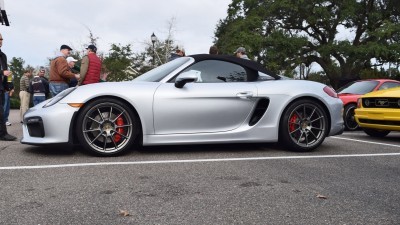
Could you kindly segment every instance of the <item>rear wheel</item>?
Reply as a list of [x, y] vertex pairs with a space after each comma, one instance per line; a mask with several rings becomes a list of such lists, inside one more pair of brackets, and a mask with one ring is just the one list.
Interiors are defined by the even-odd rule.
[[310, 151], [318, 147], [324, 140], [328, 131], [328, 119], [324, 110], [320, 104], [312, 100], [299, 100], [294, 102], [285, 110], [280, 122], [280, 130], [279, 139], [281, 144], [283, 144], [291, 150], [298, 151]]
[[110, 98], [98, 99], [88, 104], [79, 115], [77, 121], [77, 136], [80, 143], [88, 150], [96, 154], [106, 156], [116, 155], [125, 151], [131, 147], [137, 137], [139, 132], [139, 124], [138, 119], [134, 112], [122, 101]]
[[363, 131], [370, 136], [375, 137], [383, 137], [387, 136], [390, 132], [391, 131], [383, 130], [379, 130], [373, 129], [363, 128]]
[[347, 104], [344, 109], [344, 113], [343, 117], [344, 123], [346, 130], [351, 131], [357, 130], [359, 127], [359, 126], [355, 119], [355, 113], [356, 105], [354, 104]]

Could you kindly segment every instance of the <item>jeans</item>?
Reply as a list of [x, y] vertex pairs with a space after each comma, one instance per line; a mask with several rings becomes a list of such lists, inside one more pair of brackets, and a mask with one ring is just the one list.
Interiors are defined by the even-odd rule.
[[49, 87], [52, 97], [54, 97], [61, 92], [69, 88], [69, 85], [66, 83], [58, 83], [50, 82]]
[[46, 97], [44, 96], [33, 96], [33, 102], [34, 106], [46, 100]]
[[2, 90], [0, 90], [0, 136], [3, 136], [7, 134], [7, 127], [6, 127], [3, 114], [4, 114], [3, 102], [4, 100], [4, 91]]
[[10, 97], [9, 92], [5, 92], [4, 95], [4, 112], [3, 116], [4, 118], [4, 122], [8, 122], [8, 120], [10, 109]]

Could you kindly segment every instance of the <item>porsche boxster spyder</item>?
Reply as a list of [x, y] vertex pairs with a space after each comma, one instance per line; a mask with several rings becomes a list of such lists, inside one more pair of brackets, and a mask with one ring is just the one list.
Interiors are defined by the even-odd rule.
[[33, 145], [68, 143], [79, 144], [91, 151], [100, 155], [114, 155], [130, 149], [133, 144], [153, 145], [232, 143], [261, 142], [278, 142], [292, 150], [299, 151], [309, 151], [318, 147], [327, 136], [341, 134], [344, 128], [342, 116], [343, 104], [333, 89], [320, 83], [308, 81], [282, 79], [256, 62], [231, 56], [193, 55], [176, 59], [144, 74], [131, 81], [119, 82], [108, 82], [86, 85], [68, 89], [54, 97], [28, 110], [24, 116], [22, 143]]

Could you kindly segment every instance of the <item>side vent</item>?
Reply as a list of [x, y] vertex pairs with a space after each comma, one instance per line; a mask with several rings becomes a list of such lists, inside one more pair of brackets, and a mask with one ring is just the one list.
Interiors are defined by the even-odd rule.
[[269, 105], [269, 99], [263, 98], [258, 101], [255, 109], [252, 116], [251, 117], [249, 121], [249, 126], [252, 126], [256, 124], [262, 117], [266, 111]]

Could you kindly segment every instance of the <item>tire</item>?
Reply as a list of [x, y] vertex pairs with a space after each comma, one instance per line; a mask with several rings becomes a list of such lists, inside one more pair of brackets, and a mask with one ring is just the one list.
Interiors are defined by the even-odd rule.
[[354, 131], [358, 129], [359, 127], [358, 123], [356, 121], [354, 116], [355, 114], [354, 110], [357, 108], [355, 104], [349, 104], [345, 106], [344, 111], [343, 117], [345, 128], [346, 130], [350, 131]]
[[328, 132], [328, 120], [326, 112], [320, 104], [312, 100], [302, 99], [304, 100], [298, 100], [290, 104], [285, 110], [281, 118], [279, 132], [279, 142], [284, 145], [290, 150], [304, 152], [313, 150], [319, 146], [324, 140]]
[[383, 137], [387, 136], [390, 132], [391, 131], [385, 130], [379, 130], [373, 129], [363, 128], [363, 131], [367, 134], [372, 137]]
[[77, 136], [80, 143], [84, 146], [86, 150], [101, 156], [110, 156], [120, 154], [130, 148], [137, 138], [140, 129], [139, 120], [136, 115], [127, 104], [119, 100], [111, 98], [104, 98], [95, 100], [84, 107], [78, 116], [76, 128]]

